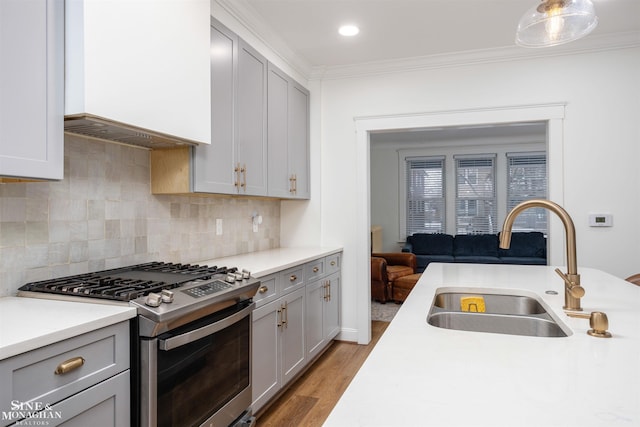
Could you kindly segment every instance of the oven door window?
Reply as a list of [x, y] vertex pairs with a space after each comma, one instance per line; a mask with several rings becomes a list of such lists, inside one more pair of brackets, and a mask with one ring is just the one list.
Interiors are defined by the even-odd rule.
[[237, 322], [217, 332], [168, 351], [158, 350], [158, 367], [157, 426], [198, 426], [250, 385], [250, 316], [246, 316]]

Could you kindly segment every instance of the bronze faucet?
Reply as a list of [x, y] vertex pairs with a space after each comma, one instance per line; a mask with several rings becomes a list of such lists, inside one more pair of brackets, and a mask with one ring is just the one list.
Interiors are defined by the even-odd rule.
[[577, 272], [576, 243], [575, 232], [575, 228], [572, 220], [568, 213], [559, 205], [548, 200], [538, 199], [532, 199], [521, 203], [516, 206], [510, 211], [505, 219], [500, 237], [500, 248], [504, 249], [508, 249], [510, 245], [512, 231], [512, 227], [516, 217], [524, 210], [537, 207], [544, 208], [553, 212], [561, 219], [565, 229], [566, 239], [567, 263], [567, 273], [562, 273], [559, 268], [555, 270], [565, 282], [565, 304], [563, 309], [573, 311], [582, 311], [580, 303], [580, 298], [584, 296], [585, 292], [584, 288], [580, 286], [580, 276]]

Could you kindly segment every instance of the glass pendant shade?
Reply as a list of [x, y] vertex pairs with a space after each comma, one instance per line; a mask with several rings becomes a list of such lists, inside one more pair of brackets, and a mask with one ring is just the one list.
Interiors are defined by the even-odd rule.
[[553, 46], [571, 42], [587, 35], [597, 26], [598, 20], [592, 2], [588, 0], [543, 0], [541, 4], [529, 10], [521, 19], [518, 25], [516, 37], [516, 43], [521, 46], [535, 48]]

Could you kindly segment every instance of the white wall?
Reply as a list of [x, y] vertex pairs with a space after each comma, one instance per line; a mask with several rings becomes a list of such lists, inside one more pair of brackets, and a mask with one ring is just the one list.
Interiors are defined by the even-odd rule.
[[[617, 276], [625, 277], [640, 270], [640, 223], [635, 212], [640, 208], [640, 176], [637, 165], [640, 153], [640, 83], [640, 48], [610, 51], [421, 70], [321, 81], [321, 117], [322, 235], [325, 242], [344, 246], [342, 308], [343, 337], [363, 340], [366, 317], [367, 283], [357, 283], [368, 279], [367, 260], [358, 255], [358, 249], [369, 246], [362, 228], [369, 225], [368, 209], [362, 209], [362, 200], [368, 200], [368, 176], [363, 180], [354, 164], [365, 156], [367, 166], [369, 153], [358, 149], [354, 119], [361, 117], [379, 117], [462, 110], [477, 110], [530, 105], [565, 104], [564, 118], [561, 122], [562, 146], [548, 147], [562, 162], [553, 166], [551, 180], [563, 183], [563, 200], [557, 200], [572, 216], [576, 224], [578, 265], [602, 269]], [[587, 220], [589, 212], [608, 212], [614, 214], [614, 228], [589, 228]]]

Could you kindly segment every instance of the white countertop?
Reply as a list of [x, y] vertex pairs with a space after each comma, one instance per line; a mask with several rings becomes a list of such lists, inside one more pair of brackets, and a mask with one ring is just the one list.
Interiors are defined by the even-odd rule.
[[[428, 268], [326, 421], [325, 426], [563, 426], [640, 426], [640, 287], [595, 269], [579, 268], [581, 282], [586, 292], [581, 304], [585, 312], [602, 311], [607, 314], [612, 338], [595, 338], [588, 335], [589, 319], [569, 318], [562, 309], [564, 299], [563, 284], [553, 267], [467, 264], [430, 264]], [[573, 332], [568, 338], [547, 338], [449, 330], [428, 325], [426, 320], [436, 289], [450, 286], [483, 287], [527, 290], [535, 292]], [[556, 296], [544, 294], [547, 289], [558, 291]]]
[[109, 305], [63, 301], [35, 298], [13, 297], [0, 298], [0, 360], [1, 360], [88, 332], [136, 317], [136, 309], [128, 306]]
[[280, 248], [215, 259], [199, 261], [198, 264], [204, 264], [212, 266], [219, 266], [236, 267], [250, 271], [252, 276], [258, 278], [325, 256], [340, 252], [343, 248], [335, 247], [293, 247], [289, 248]]

